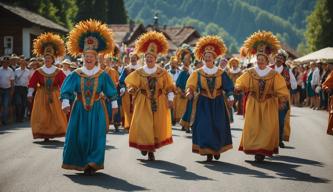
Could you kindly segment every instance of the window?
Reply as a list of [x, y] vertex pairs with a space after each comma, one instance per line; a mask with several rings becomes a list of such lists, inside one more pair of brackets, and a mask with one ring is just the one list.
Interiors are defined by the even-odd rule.
[[13, 36], [4, 36], [4, 53], [5, 55], [9, 55], [13, 53]]

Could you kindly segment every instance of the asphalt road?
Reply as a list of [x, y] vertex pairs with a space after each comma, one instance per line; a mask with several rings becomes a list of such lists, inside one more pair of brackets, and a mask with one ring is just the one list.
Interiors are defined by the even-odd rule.
[[152, 162], [146, 161], [137, 150], [128, 147], [128, 135], [123, 132], [117, 134], [113, 133], [108, 134], [105, 164], [105, 169], [99, 172], [94, 176], [85, 176], [80, 173], [61, 169], [63, 144], [63, 138], [44, 143], [39, 140], [32, 140], [31, 129], [28, 123], [17, 124], [0, 128], [0, 192], [48, 192], [59, 191], [63, 192], [106, 191], [112, 191], [116, 190], [125, 191], [230, 191], [234, 192], [239, 191], [274, 191], [278, 192], [285, 191], [296, 192], [300, 191], [333, 192], [333, 137], [326, 134], [327, 112], [321, 111], [315, 111], [305, 108], [292, 108], [292, 133], [291, 140], [285, 149], [280, 150], [280, 154], [268, 159], [260, 164], [253, 162], [253, 157], [237, 151], [242, 130], [243, 120], [239, 115], [235, 117], [236, 121], [232, 125], [232, 130], [234, 149], [222, 154], [220, 160], [210, 163], [205, 163], [206, 157], [191, 153], [191, 135], [181, 131], [179, 126], [173, 127], [174, 143], [158, 151], [155, 156], [158, 161]]

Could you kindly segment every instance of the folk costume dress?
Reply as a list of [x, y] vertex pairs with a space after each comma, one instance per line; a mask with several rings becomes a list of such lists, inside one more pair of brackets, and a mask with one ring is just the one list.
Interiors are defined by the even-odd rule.
[[[28, 96], [32, 96], [35, 90], [34, 101], [31, 116], [31, 123], [33, 139], [42, 138], [46, 139], [66, 136], [67, 118], [61, 107], [61, 103], [59, 99], [60, 94], [59, 93], [60, 88], [66, 76], [62, 71], [54, 66], [48, 67], [44, 66], [36, 70], [30, 79], [28, 87], [29, 87]], [[64, 43], [60, 37], [60, 36], [50, 33], [46, 33], [39, 36], [34, 42], [34, 53], [39, 56], [43, 55], [44, 56], [48, 55], [54, 58], [64, 55], [65, 50]]]
[[[114, 126], [118, 126], [119, 125], [121, 120], [120, 117], [120, 112], [119, 110], [116, 114], [112, 114], [112, 100], [106, 98], [107, 107], [109, 119], [109, 123], [112, 124], [112, 123], [117, 125]], [[109, 76], [112, 80], [115, 87], [118, 88], [119, 84], [119, 75], [118, 71], [109, 66], [106, 66], [105, 70], [104, 70]], [[119, 106], [118, 100], [117, 102], [117, 106]], [[118, 94], [118, 98], [119, 100], [119, 96]]]
[[[173, 143], [172, 135], [171, 118], [170, 108], [168, 106], [168, 101], [173, 101], [174, 97], [174, 91], [175, 87], [172, 78], [165, 69], [162, 68], [155, 65], [153, 68], [149, 68], [145, 64], [143, 67], [138, 69], [127, 76], [125, 82], [128, 91], [135, 97], [134, 102], [133, 114], [129, 134], [129, 146], [138, 149], [143, 152], [148, 152], [148, 156], [149, 160], [154, 160], [153, 153], [157, 148]], [[158, 32], [149, 32], [142, 35], [137, 41], [135, 45], [135, 52], [139, 54], [151, 55], [155, 57], [159, 54], [167, 54], [168, 50], [168, 43], [164, 35]]]
[[134, 65], [130, 64], [129, 65], [125, 67], [121, 74], [119, 78], [119, 81], [120, 93], [123, 94], [121, 100], [122, 98], [122, 106], [124, 117], [124, 128], [126, 129], [130, 129], [130, 126], [133, 114], [134, 108], [134, 99], [133, 95], [129, 94], [126, 90], [126, 86], [125, 81], [126, 77], [139, 68], [141, 66], [138, 64]]
[[[239, 66], [240, 62], [239, 59], [235, 58], [231, 58], [228, 62], [229, 67], [228, 70], [228, 74], [232, 81], [235, 83], [237, 78], [241, 76], [243, 72], [242, 71], [240, 67], [238, 66], [236, 69], [235, 69], [230, 65], [234, 62], [237, 62]], [[235, 94], [235, 102], [234, 107], [237, 112], [237, 115], [242, 115], [243, 113], [243, 94], [241, 93], [237, 93], [239, 94]]]
[[61, 89], [61, 100], [70, 100], [75, 94], [77, 95], [72, 108], [70, 119], [68, 125], [68, 130], [64, 147], [63, 158], [63, 163], [62, 167], [66, 169], [84, 170], [87, 165], [93, 166], [96, 170], [103, 168], [106, 142], [106, 135], [109, 125], [108, 113], [105, 100], [102, 97], [101, 93], [109, 100], [115, 100], [117, 97], [117, 91], [111, 79], [107, 74], [97, 67], [89, 71], [89, 70], [84, 67], [76, 70], [67, 77]]
[[267, 67], [264, 71], [256, 67], [248, 70], [240, 77], [236, 81], [235, 87], [239, 90], [246, 90], [249, 94], [247, 100], [244, 126], [239, 150], [243, 151], [248, 154], [261, 154], [267, 156], [271, 156], [275, 153], [278, 153], [279, 140], [278, 99], [284, 100], [286, 101], [289, 97], [289, 92], [286, 86], [286, 84], [282, 76], [273, 70]]
[[[232, 148], [232, 140], [229, 117], [225, 101], [223, 92], [225, 92], [227, 97], [233, 99], [233, 93], [234, 87], [232, 82], [225, 71], [215, 66], [212, 68], [208, 68], [205, 64], [203, 67], [194, 71], [189, 78], [186, 85], [187, 94], [192, 94], [193, 96], [195, 90], [198, 90], [199, 94], [198, 98], [192, 110], [195, 110], [195, 116], [192, 128], [192, 152], [202, 155], [207, 155], [207, 158], [212, 155], [217, 156], [226, 151]], [[222, 40], [216, 36], [205, 36], [198, 40], [195, 50], [195, 55], [198, 60], [201, 60], [206, 52], [213, 52], [216, 57], [223, 54], [226, 49]]]
[[135, 97], [133, 115], [130, 127], [129, 136], [129, 143], [130, 147], [133, 147], [143, 151], [153, 151], [165, 145], [173, 143], [172, 137], [171, 118], [170, 110], [167, 105], [168, 97], [168, 93], [174, 90], [174, 85], [170, 75], [168, 74], [166, 70], [156, 66], [150, 71], [146, 65], [145, 67], [140, 68], [129, 75], [125, 80], [128, 89], [135, 89], [136, 91], [133, 96]]
[[322, 85], [323, 89], [327, 92], [328, 92], [329, 96], [329, 117], [328, 121], [327, 134], [332, 135], [333, 135], [333, 95], [333, 72], [331, 72], [328, 76], [325, 81]]
[[[186, 83], [190, 75], [193, 71], [191, 67], [190, 66], [191, 63], [194, 59], [194, 55], [192, 50], [190, 46], [186, 44], [184, 44], [177, 50], [176, 54], [177, 60], [181, 62], [182, 64], [181, 70], [176, 82], [177, 92], [176, 99], [175, 97], [176, 103], [176, 121], [180, 122], [183, 128], [187, 129], [187, 131], [190, 126], [189, 125], [189, 119], [188, 115], [185, 116], [185, 121], [182, 121], [184, 115], [188, 110], [187, 114], [189, 114], [191, 110], [191, 104], [188, 104], [188, 100], [186, 96]], [[188, 66], [187, 67], [185, 63], [184, 65], [185, 59], [189, 60]], [[189, 109], [186, 109], [188, 105]]]
[[[104, 168], [104, 161], [106, 141], [106, 135], [109, 126], [107, 109], [104, 97], [113, 101], [112, 108], [116, 108], [117, 91], [113, 82], [109, 75], [97, 66], [89, 70], [84, 66], [81, 68], [77, 69], [67, 77], [61, 89], [62, 109], [68, 107], [71, 100], [75, 94], [76, 98], [73, 105], [67, 130], [63, 153], [63, 161], [62, 168], [67, 169], [71, 169], [81, 171], [85, 171], [85, 174], [92, 174], [96, 171]], [[97, 59], [98, 52], [102, 54], [112, 52], [114, 46], [112, 38], [112, 33], [106, 25], [94, 20], [80, 21], [69, 34], [68, 49], [70, 54], [75, 57], [80, 54], [95, 54]]]
[[[257, 161], [261, 161], [264, 160], [265, 156], [271, 156], [275, 153], [278, 153], [279, 141], [279, 127], [278, 110], [279, 102], [282, 103], [288, 101], [289, 96], [289, 92], [284, 79], [280, 74], [269, 67], [261, 70], [258, 66], [245, 71], [236, 81], [235, 89], [239, 91], [243, 91], [248, 93], [248, 97], [246, 102], [246, 106], [245, 120], [239, 150], [243, 151], [247, 154], [254, 154]], [[280, 47], [280, 43], [274, 35], [270, 32], [262, 31], [264, 32], [257, 32], [250, 36], [244, 43], [244, 45], [247, 49], [247, 53], [249, 56], [256, 55], [262, 55], [268, 58], [271, 53], [276, 53]]]

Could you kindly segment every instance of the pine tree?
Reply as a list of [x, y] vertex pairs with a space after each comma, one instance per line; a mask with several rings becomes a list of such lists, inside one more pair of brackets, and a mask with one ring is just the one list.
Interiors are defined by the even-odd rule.
[[123, 0], [109, 0], [108, 3], [107, 8], [108, 6], [107, 13], [107, 23], [110, 24], [126, 24], [128, 19], [127, 13], [125, 9]]
[[329, 0], [317, 0], [317, 2], [315, 8], [307, 20], [307, 30], [305, 34], [305, 35], [307, 39], [307, 45], [310, 50], [313, 51], [324, 48], [329, 46], [333, 46], [333, 2]]

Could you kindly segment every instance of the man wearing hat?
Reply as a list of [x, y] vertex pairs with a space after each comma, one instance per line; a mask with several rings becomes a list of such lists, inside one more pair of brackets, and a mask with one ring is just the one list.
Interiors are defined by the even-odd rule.
[[[295, 77], [290, 68], [286, 65], [286, 61], [288, 58], [288, 54], [285, 50], [281, 49], [280, 48], [275, 56], [275, 64], [270, 68], [272, 68], [277, 72], [282, 75], [286, 82], [287, 88], [288, 86], [289, 91], [298, 89], [297, 88], [297, 82]], [[283, 108], [279, 109], [279, 147], [283, 148], [285, 147], [283, 141], [289, 141], [290, 133], [290, 101], [288, 101], [288, 102]]]
[[0, 68], [0, 88], [1, 106], [2, 110], [1, 115], [2, 124], [5, 125], [8, 123], [8, 119], [10, 98], [13, 94], [14, 92], [14, 81], [15, 79], [13, 70], [9, 67], [10, 62], [10, 58], [6, 56], [2, 59], [1, 63], [2, 65]]

